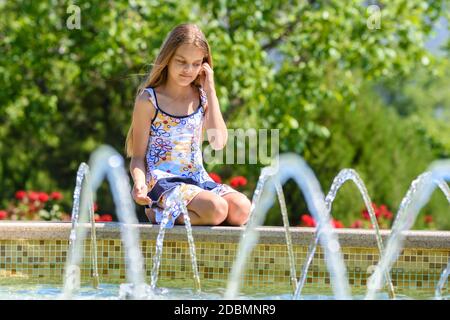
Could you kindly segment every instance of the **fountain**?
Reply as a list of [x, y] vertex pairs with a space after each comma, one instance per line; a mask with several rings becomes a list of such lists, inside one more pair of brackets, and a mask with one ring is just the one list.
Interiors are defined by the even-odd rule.
[[[77, 172], [76, 181], [76, 185], [73, 196], [73, 205], [71, 218], [72, 226], [69, 239], [69, 253], [65, 269], [64, 282], [63, 297], [67, 299], [71, 298], [75, 290], [79, 290], [80, 286], [80, 270], [79, 266], [81, 257], [79, 247], [76, 246], [76, 239], [84, 239], [87, 231], [79, 225], [80, 217], [80, 198], [83, 182], [85, 182], [85, 187], [82, 189], [87, 191], [83, 195], [88, 198], [84, 203], [88, 205], [89, 217], [91, 224], [91, 254], [93, 273], [92, 272], [93, 286], [97, 290], [99, 283], [99, 279], [97, 261], [97, 250], [95, 226], [95, 221], [93, 207], [92, 191], [87, 189], [90, 185], [89, 178], [90, 180], [89, 166], [85, 163], [81, 163]], [[83, 214], [87, 210], [82, 210]]]
[[[287, 247], [289, 260], [291, 285], [292, 285], [294, 291], [296, 290], [297, 282], [296, 276], [295, 259], [293, 251], [293, 247], [289, 227], [288, 215], [284, 195], [283, 190], [281, 184], [277, 181], [275, 181], [275, 187], [278, 198], [283, 221], [284, 231]], [[253, 213], [255, 204], [259, 202], [261, 195], [261, 191], [269, 176], [275, 172], [273, 168], [267, 167], [262, 169], [262, 171], [258, 181], [257, 186], [253, 194], [253, 197], [251, 203], [251, 213]]]
[[[93, 208], [93, 195], [106, 174], [113, 190], [114, 199], [120, 220], [124, 223], [123, 228], [126, 235], [123, 239], [127, 249], [128, 267], [128, 278], [132, 284], [122, 284], [120, 293], [123, 298], [142, 298], [151, 296], [150, 290], [145, 285], [143, 274], [143, 260], [138, 244], [138, 235], [132, 234], [131, 225], [139, 223], [134, 216], [134, 205], [124, 194], [130, 195], [128, 177], [124, 171], [122, 158], [111, 147], [102, 146], [94, 153], [91, 161], [95, 167], [95, 183], [91, 185], [89, 167], [85, 162], [80, 165], [77, 175], [76, 186], [74, 193], [74, 202], [72, 214], [72, 226], [69, 244], [69, 255], [65, 269], [63, 299], [71, 299], [74, 292], [80, 288], [80, 274], [81, 250], [83, 241], [86, 236], [86, 229], [79, 224], [80, 220], [84, 221], [87, 210], [91, 221], [91, 250], [93, 270], [93, 288], [98, 288], [98, 276], [96, 239], [95, 234], [95, 224]], [[196, 259], [195, 248], [190, 221], [187, 209], [183, 203], [179, 201], [180, 196], [178, 186], [168, 199], [169, 207], [164, 212], [164, 216], [157, 240], [156, 253], [153, 259], [153, 266], [151, 278], [151, 291], [155, 292], [163, 244], [164, 234], [171, 212], [178, 210], [182, 212], [184, 217], [192, 261], [192, 267], [194, 274], [194, 284], [197, 292], [201, 291], [200, 280]], [[119, 180], [124, 178], [124, 174], [127, 180]], [[82, 201], [80, 211], [80, 197]], [[84, 188], [81, 187], [84, 180]], [[103, 171], [98, 172], [101, 168]]]
[[153, 265], [151, 277], [151, 286], [152, 290], [156, 290], [156, 285], [162, 252], [165, 230], [170, 218], [172, 218], [172, 212], [179, 210], [183, 214], [189, 245], [191, 258], [192, 268], [194, 275], [194, 286], [196, 293], [200, 293], [201, 289], [200, 283], [200, 279], [197, 266], [195, 245], [192, 234], [192, 228], [187, 208], [182, 201], [178, 201], [181, 197], [179, 187], [175, 187], [167, 199], [168, 207], [167, 209], [163, 211], [163, 218], [161, 222], [160, 229], [157, 237], [155, 254], [153, 258]]
[[296, 273], [295, 263], [295, 259], [293, 251], [293, 247], [289, 227], [288, 215], [284, 196], [282, 187], [280, 183], [276, 180], [275, 186], [279, 201], [280, 208], [282, 216], [287, 247], [289, 259], [290, 269], [290, 274], [291, 282], [294, 292], [297, 288]]
[[[273, 166], [263, 168], [252, 198], [251, 215], [240, 240], [235, 260], [230, 273], [224, 299], [234, 299], [238, 297], [240, 282], [247, 260], [258, 240], [258, 227], [263, 224], [267, 212], [273, 203], [277, 194], [282, 215], [290, 265], [290, 279], [294, 291], [293, 298], [299, 298], [305, 281], [308, 269], [319, 241], [325, 253], [325, 258], [335, 299], [351, 299], [350, 289], [339, 243], [330, 221], [330, 215], [332, 204], [340, 187], [348, 180], [354, 181], [360, 191], [374, 227], [381, 259], [369, 281], [366, 299], [371, 299], [387, 280], [390, 297], [395, 297], [389, 271], [400, 249], [402, 238], [402, 231], [410, 228], [418, 211], [426, 202], [433, 190], [431, 184], [438, 185], [450, 202], [450, 194], [448, 186], [442, 179], [449, 179], [449, 162], [444, 162], [433, 165], [430, 173], [423, 174], [415, 180], [401, 204], [387, 245], [384, 249], [370, 198], [364, 184], [355, 171], [351, 169], [343, 169], [334, 180], [327, 197], [324, 197], [319, 184], [314, 174], [301, 157], [294, 154], [284, 154], [279, 156], [279, 166], [284, 169], [278, 170]], [[74, 193], [74, 202], [70, 240], [69, 255], [65, 270], [63, 298], [71, 298], [74, 291], [79, 288], [81, 249], [87, 230], [79, 223], [86, 221], [87, 211], [91, 220], [91, 247], [94, 287], [98, 287], [98, 278], [95, 242], [95, 227], [92, 208], [96, 192], [105, 175], [111, 185], [114, 201], [121, 224], [121, 234], [125, 249], [127, 265], [127, 283], [120, 286], [119, 297], [137, 299], [158, 298], [156, 285], [162, 253], [165, 230], [175, 210], [181, 211], [184, 217], [192, 263], [195, 292], [200, 293], [201, 289], [191, 225], [187, 208], [179, 201], [180, 195], [178, 186], [171, 194], [168, 199], [169, 206], [164, 212], [156, 243], [150, 286], [146, 286], [143, 274], [143, 260], [139, 245], [138, 222], [134, 213], [134, 204], [131, 198], [129, 180], [123, 165], [123, 158], [109, 146], [102, 146], [92, 154], [90, 164], [91, 174], [86, 164], [81, 164], [77, 174], [77, 183]], [[314, 237], [309, 246], [309, 252], [298, 283], [296, 278], [295, 263], [286, 207], [282, 186], [289, 178], [293, 178], [304, 194], [309, 210], [318, 223]], [[441, 291], [448, 278], [449, 265], [443, 272], [436, 288], [436, 298], [440, 298]]]
[[279, 167], [284, 169], [279, 171], [273, 167], [267, 167], [263, 169], [254, 194], [252, 202], [250, 219], [243, 233], [239, 244], [237, 257], [233, 265], [225, 295], [225, 299], [235, 299], [238, 294], [241, 276], [246, 264], [247, 259], [255, 246], [259, 236], [256, 228], [262, 225], [268, 210], [273, 204], [274, 187], [278, 183], [282, 185], [290, 178], [294, 178], [297, 184], [304, 192], [306, 201], [313, 216], [318, 223], [318, 231], [321, 235], [320, 240], [325, 253], [325, 258], [330, 275], [334, 294], [337, 299], [350, 299], [350, 289], [347, 279], [346, 270], [340, 250], [340, 245], [330, 223], [330, 217], [325, 204], [324, 197], [319, 184], [314, 174], [301, 157], [295, 154], [289, 153], [279, 155]]
[[[401, 203], [389, 237], [385, 251], [368, 282], [368, 288], [365, 299], [374, 299], [377, 292], [383, 284], [383, 274], [387, 272], [391, 269], [393, 264], [399, 255], [404, 238], [403, 232], [410, 229], [414, 223], [420, 210], [428, 201], [436, 186], [440, 186], [446, 195], [447, 199], [450, 199], [448, 195], [448, 186], [444, 187], [443, 180], [450, 180], [450, 160], [440, 160], [434, 162], [430, 167], [429, 171], [422, 174], [412, 182], [410, 187], [406, 195], [403, 199]], [[448, 271], [444, 270], [442, 279]], [[438, 286], [445, 281], [440, 281]]]
[[[448, 279], [450, 271], [450, 258], [447, 264], [447, 266], [443, 271], [436, 287], [435, 294], [435, 298], [438, 299], [442, 299], [442, 290], [444, 286]], [[445, 195], [448, 202], [450, 203], [450, 189], [447, 183], [446, 183], [441, 179], [436, 181], [439, 187]]]
[[[375, 230], [375, 234], [378, 248], [381, 257], [383, 253], [383, 245], [376, 216], [375, 215], [370, 197], [364, 183], [355, 170], [351, 169], [342, 169], [334, 179], [329, 191], [325, 199], [326, 210], [331, 214], [331, 208], [338, 191], [346, 181], [353, 181], [362, 195], [366, 207], [368, 211], [371, 222]], [[303, 287], [305, 283], [308, 270], [314, 256], [320, 236], [320, 232], [316, 231], [314, 236], [309, 246], [307, 257], [295, 292], [293, 298], [294, 299], [299, 299]], [[394, 288], [388, 271], [385, 274], [388, 284], [389, 294], [390, 298], [395, 298]], [[316, 230], [321, 230], [318, 226]]]
[[[78, 213], [78, 205], [74, 202], [75, 217], [76, 221], [79, 215], [83, 222], [87, 209], [92, 210], [92, 204], [95, 200], [96, 191], [106, 175], [111, 187], [117, 214], [122, 223], [121, 228], [122, 239], [126, 248], [127, 274], [127, 280], [132, 283], [121, 287], [121, 296], [136, 299], [141, 299], [151, 297], [150, 292], [146, 286], [144, 281], [143, 270], [143, 259], [139, 245], [139, 236], [138, 229], [135, 227], [138, 223], [134, 209], [134, 203], [131, 198], [131, 190], [129, 182], [129, 178], [124, 168], [123, 159], [115, 150], [108, 146], [101, 146], [92, 154], [89, 167], [92, 168], [91, 173], [85, 181], [86, 185], [82, 190], [81, 199], [81, 212]], [[70, 249], [70, 253], [65, 272], [65, 281], [63, 298], [71, 298], [72, 292], [76, 289], [77, 281], [73, 279], [79, 278], [79, 266], [81, 258], [81, 250], [85, 235], [85, 229], [78, 227], [75, 223], [75, 227], [71, 233], [72, 246]], [[76, 188], [76, 200], [79, 201], [79, 189]]]
[[450, 259], [446, 267], [443, 271], [441, 275], [435, 290], [435, 298], [441, 300], [442, 298], [442, 290], [445, 284], [448, 280], [449, 275], [450, 271]]

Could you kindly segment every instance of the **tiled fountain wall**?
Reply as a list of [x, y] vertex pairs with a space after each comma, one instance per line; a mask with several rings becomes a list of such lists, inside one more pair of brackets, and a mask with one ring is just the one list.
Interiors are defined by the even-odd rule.
[[[23, 223], [13, 222], [1, 222], [0, 227], [0, 283], [54, 283], [61, 284], [67, 254], [71, 224], [34, 222]], [[433, 292], [442, 271], [447, 264], [450, 253], [450, 232], [407, 231], [402, 253], [391, 270], [392, 281], [397, 290], [423, 290]], [[289, 260], [283, 227], [261, 227], [259, 242], [251, 256], [244, 273], [242, 286], [243, 292], [291, 292]], [[204, 286], [224, 288], [235, 257], [243, 227], [194, 227], [193, 232], [201, 281]], [[352, 291], [365, 290], [367, 279], [380, 257], [376, 246], [375, 233], [371, 230], [337, 229]], [[186, 232], [184, 226], [177, 226], [173, 229], [166, 231], [158, 285], [193, 287], [193, 276]], [[100, 283], [121, 283], [126, 282], [124, 251], [120, 235], [120, 225], [116, 223], [98, 223], [96, 229], [98, 265]], [[326, 270], [323, 252], [319, 246], [307, 277], [305, 291], [319, 289], [331, 291], [329, 274]], [[152, 261], [159, 227], [148, 224], [141, 224], [136, 227], [140, 234], [141, 244], [148, 284], [151, 271]], [[291, 228], [291, 234], [298, 278], [305, 260], [309, 243], [313, 235], [313, 228]], [[91, 278], [90, 240], [89, 233], [84, 245], [84, 256], [82, 270], [82, 282], [88, 285]], [[383, 239], [385, 242], [390, 231], [382, 230]], [[443, 293], [449, 292], [447, 283]]]

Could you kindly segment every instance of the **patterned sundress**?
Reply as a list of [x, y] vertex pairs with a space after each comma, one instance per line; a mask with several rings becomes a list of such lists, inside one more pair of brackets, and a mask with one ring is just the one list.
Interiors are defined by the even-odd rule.
[[217, 183], [209, 176], [204, 167], [201, 147], [203, 131], [202, 129], [207, 101], [205, 91], [199, 86], [200, 104], [194, 112], [185, 116], [177, 116], [169, 114], [160, 108], [154, 88], [150, 87], [143, 89], [148, 93], [153, 106], [157, 110], [152, 121], [146, 156], [146, 182], [149, 190], [148, 195], [152, 201], [151, 207], [155, 214], [155, 219], [158, 224], [162, 221], [164, 209], [169, 210], [169, 222], [166, 227], [171, 228], [181, 212], [178, 206], [171, 206], [167, 204], [167, 199], [174, 188], [179, 186], [179, 190], [181, 194], [181, 200], [186, 207], [195, 196], [202, 191], [208, 190], [220, 196], [237, 191], [228, 185]]

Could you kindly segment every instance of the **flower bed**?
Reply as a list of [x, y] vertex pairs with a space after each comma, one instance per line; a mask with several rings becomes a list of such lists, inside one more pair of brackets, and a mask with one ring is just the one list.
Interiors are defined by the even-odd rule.
[[[20, 220], [43, 221], [71, 221], [71, 215], [64, 210], [62, 205], [63, 195], [61, 192], [55, 191], [48, 193], [40, 191], [28, 191], [20, 190], [15, 193], [15, 198], [6, 205], [6, 209], [0, 210], [0, 220]], [[108, 214], [98, 214], [98, 206], [95, 202], [93, 209], [95, 213], [94, 216], [96, 222], [109, 222], [113, 221], [112, 215]]]

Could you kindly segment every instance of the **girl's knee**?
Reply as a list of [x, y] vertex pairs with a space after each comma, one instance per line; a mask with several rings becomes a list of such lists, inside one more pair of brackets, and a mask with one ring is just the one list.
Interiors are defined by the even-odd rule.
[[220, 224], [221, 223], [227, 218], [228, 212], [228, 204], [226, 200], [218, 196], [213, 198], [210, 201], [210, 206], [209, 217], [211, 221], [211, 224], [216, 225]]
[[251, 202], [247, 197], [243, 196], [235, 196], [228, 200], [229, 208], [229, 214], [228, 212], [227, 222], [232, 225], [241, 225], [245, 224], [248, 220], [250, 215], [251, 206]]
[[218, 225], [224, 222], [227, 217], [228, 211], [228, 204], [226, 200], [219, 196], [208, 191], [201, 194], [192, 200], [190, 204], [188, 204], [188, 209], [194, 212], [199, 217], [194, 224], [201, 225]]

